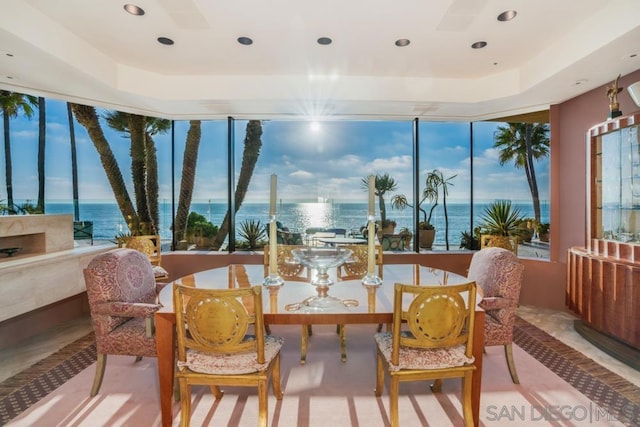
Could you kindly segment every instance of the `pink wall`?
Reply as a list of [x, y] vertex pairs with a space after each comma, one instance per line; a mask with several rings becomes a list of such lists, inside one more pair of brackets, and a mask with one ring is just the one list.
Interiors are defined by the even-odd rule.
[[[551, 249], [549, 262], [525, 260], [526, 272], [521, 297], [522, 304], [553, 308], [564, 308], [568, 249], [573, 246], [586, 246], [586, 185], [587, 181], [586, 168], [586, 133], [592, 127], [606, 120], [609, 112], [606, 88], [608, 84], [565, 102], [550, 107], [551, 147]], [[640, 110], [632, 101], [626, 89], [629, 84], [640, 81], [640, 69], [621, 78], [619, 83], [624, 89], [618, 96], [621, 111], [624, 115], [633, 113]]]

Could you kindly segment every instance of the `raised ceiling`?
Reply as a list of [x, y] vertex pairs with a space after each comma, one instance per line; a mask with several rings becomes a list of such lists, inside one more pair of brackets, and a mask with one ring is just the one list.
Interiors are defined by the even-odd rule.
[[[47, 0], [3, 0], [0, 16], [0, 88], [165, 118], [300, 118], [304, 119], [355, 118], [363, 119], [484, 120], [539, 111], [597, 87], [610, 84], [618, 74], [625, 75], [640, 68], [640, 0], [402, 0], [325, 0], [320, 3], [296, 0], [141, 0], [133, 3], [146, 11], [141, 17], [125, 12], [125, 1]], [[508, 9], [518, 11], [512, 21], [498, 22], [497, 16]], [[477, 50], [470, 47], [476, 41], [485, 41], [488, 46]], [[238, 37], [250, 37], [254, 44], [240, 45]], [[174, 45], [159, 44], [158, 37], [173, 39]], [[409, 46], [397, 47], [397, 39], [409, 39]], [[316, 41], [325, 36], [333, 43], [323, 46]]]

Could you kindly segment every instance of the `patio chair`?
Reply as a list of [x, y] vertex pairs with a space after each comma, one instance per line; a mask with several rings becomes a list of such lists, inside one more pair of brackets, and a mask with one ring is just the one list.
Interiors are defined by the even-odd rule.
[[181, 408], [181, 426], [189, 426], [191, 414], [191, 385], [209, 385], [217, 401], [224, 395], [219, 386], [248, 386], [258, 388], [258, 425], [267, 427], [268, 421], [268, 386], [271, 378], [273, 391], [277, 401], [283, 398], [280, 381], [280, 352], [283, 342], [282, 337], [265, 336], [262, 307], [262, 287], [227, 289], [202, 289], [175, 284], [173, 289], [174, 307], [176, 315], [177, 347], [177, 365], [176, 378], [179, 384]]
[[[377, 346], [375, 395], [380, 397], [384, 388], [385, 370], [390, 378], [389, 391], [390, 425], [394, 427], [399, 425], [398, 403], [400, 382], [448, 378], [462, 378], [462, 406], [465, 426], [473, 426], [471, 384], [476, 367], [472, 353], [476, 291], [475, 281], [459, 285], [443, 286], [403, 285], [396, 282], [394, 292], [394, 311], [392, 332], [377, 333], [374, 337]], [[403, 306], [403, 297], [410, 298], [411, 303]]]
[[90, 396], [95, 396], [100, 389], [104, 374], [108, 354], [136, 356], [136, 360], [146, 357], [156, 357], [156, 344], [153, 332], [153, 315], [161, 306], [157, 301], [157, 295], [161, 287], [155, 280], [151, 264], [145, 255], [133, 249], [117, 248], [96, 256], [83, 271], [85, 280], [92, 324], [95, 334], [97, 354], [96, 370]]

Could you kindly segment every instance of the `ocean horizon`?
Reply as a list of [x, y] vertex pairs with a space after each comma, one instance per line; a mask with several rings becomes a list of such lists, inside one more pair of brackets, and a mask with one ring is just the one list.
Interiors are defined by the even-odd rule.
[[[343, 228], [350, 232], [357, 232], [367, 221], [367, 203], [320, 202], [292, 203], [282, 202], [278, 204], [276, 219], [292, 231], [303, 232], [309, 227]], [[79, 204], [80, 221], [93, 221], [94, 240], [114, 240], [116, 235], [129, 231], [116, 203], [90, 203]], [[470, 205], [465, 203], [448, 203], [449, 235], [449, 243], [452, 250], [459, 246], [461, 233], [470, 231], [479, 223], [481, 215], [489, 203], [474, 203], [474, 220], [472, 225], [470, 218]], [[249, 220], [259, 221], [263, 225], [267, 225], [269, 220], [269, 203], [244, 203], [236, 215], [236, 237], [243, 222]], [[192, 203], [191, 210], [202, 215], [215, 225], [220, 225], [227, 211], [227, 205], [223, 203]], [[163, 202], [159, 204], [160, 218], [160, 235], [163, 240], [171, 240], [172, 206], [171, 202]], [[413, 226], [412, 209], [399, 210], [393, 209], [387, 205], [387, 218], [396, 221], [396, 233], [406, 226], [410, 231]], [[440, 204], [431, 219], [436, 229], [435, 245], [445, 245], [445, 224], [442, 204]], [[73, 214], [73, 203], [47, 203], [44, 210], [48, 214]], [[519, 208], [522, 216], [528, 218], [534, 217], [532, 203], [513, 203], [513, 206]], [[546, 201], [541, 203], [541, 222], [549, 222], [549, 205]], [[380, 214], [376, 210], [376, 219], [380, 219]]]

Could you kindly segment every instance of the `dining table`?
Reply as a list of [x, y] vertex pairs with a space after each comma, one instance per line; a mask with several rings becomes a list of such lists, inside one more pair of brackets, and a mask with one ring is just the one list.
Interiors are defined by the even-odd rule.
[[[469, 282], [466, 277], [450, 272], [416, 264], [384, 264], [384, 279], [381, 286], [364, 286], [360, 280], [336, 281], [330, 288], [329, 295], [344, 304], [331, 304], [324, 309], [304, 304], [312, 297], [317, 296], [315, 287], [310, 283], [286, 282], [280, 287], [264, 287], [263, 312], [265, 324], [307, 325], [320, 324], [391, 324], [393, 317], [393, 291], [395, 283], [429, 285], [451, 285]], [[155, 313], [155, 322], [162, 426], [171, 426], [173, 418], [172, 405], [174, 382], [176, 343], [175, 315], [172, 298], [172, 285], [167, 285], [161, 291], [158, 298], [163, 307]], [[224, 289], [262, 285], [264, 278], [264, 269], [262, 265], [233, 264], [196, 273], [177, 279], [174, 283], [201, 288]], [[485, 311], [477, 306], [475, 312], [475, 327], [473, 339], [473, 352], [476, 368], [472, 382], [472, 404], [474, 424], [479, 426], [479, 418], [484, 340]]]

